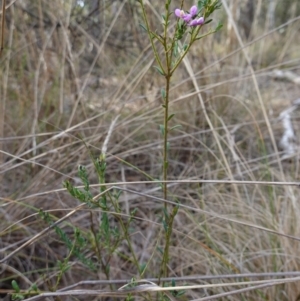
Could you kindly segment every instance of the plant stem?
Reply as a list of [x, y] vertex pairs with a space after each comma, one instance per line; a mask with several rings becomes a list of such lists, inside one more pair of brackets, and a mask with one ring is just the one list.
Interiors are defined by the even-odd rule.
[[149, 38], [152, 48], [155, 58], [156, 62], [158, 63], [161, 70], [164, 75], [165, 73], [165, 72], [161, 61], [159, 57], [159, 55], [156, 48], [154, 44], [154, 40], [152, 34], [148, 21], [145, 10], [145, 5], [144, 7], [143, 1], [140, 1], [141, 6], [142, 8], [142, 12], [146, 27], [146, 28]]
[[[163, 196], [166, 201], [167, 199], [167, 183], [164, 181], [167, 181], [168, 175], [168, 123], [169, 107], [169, 99], [170, 79], [170, 75], [169, 75], [167, 76], [166, 77], [166, 92], [164, 106], [164, 131], [163, 152], [163, 181], [164, 179], [163, 188]], [[166, 210], [167, 204], [168, 203], [164, 203], [164, 207]]]
[[[168, 158], [168, 135], [169, 131], [168, 127], [169, 117], [169, 109], [170, 87], [170, 83], [173, 72], [172, 71], [172, 61], [173, 49], [175, 40], [173, 39], [170, 47], [168, 39], [169, 8], [169, 0], [166, 0], [166, 5], [164, 30], [163, 43], [165, 54], [166, 69], [165, 78], [165, 87], [164, 108], [164, 127], [163, 150], [163, 181], [164, 179], [163, 188], [163, 197], [166, 201], [168, 197], [167, 183], [166, 182], [168, 179], [168, 167], [169, 163]], [[169, 260], [169, 249], [172, 230], [173, 221], [176, 214], [174, 216], [174, 209], [169, 216], [167, 203], [165, 201], [164, 206], [164, 225], [166, 233], [165, 234], [165, 243], [162, 262], [159, 277], [168, 277], [168, 269], [167, 265]]]

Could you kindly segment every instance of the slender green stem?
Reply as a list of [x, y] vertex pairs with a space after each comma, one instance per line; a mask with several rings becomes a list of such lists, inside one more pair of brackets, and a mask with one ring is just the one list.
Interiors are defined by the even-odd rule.
[[[167, 181], [168, 161], [168, 126], [169, 106], [169, 99], [170, 81], [171, 77], [170, 72], [171, 66], [171, 60], [170, 62], [171, 55], [169, 55], [168, 48], [168, 42], [167, 38], [168, 38], [167, 32], [168, 26], [169, 10], [169, 6], [168, 4], [169, 0], [166, 0], [165, 6], [166, 8], [165, 15], [164, 34], [163, 38], [164, 44], [163, 44], [165, 52], [166, 69], [165, 82], [166, 82], [165, 87], [166, 95], [165, 93], [164, 106], [164, 131], [163, 154], [163, 181]], [[163, 184], [163, 194], [165, 201], [167, 198], [167, 183], [165, 182]], [[165, 211], [167, 207], [167, 206], [166, 202], [164, 205]]]
[[140, 1], [142, 9], [142, 12], [146, 27], [147, 31], [151, 44], [155, 58], [155, 59], [158, 64], [160, 68], [163, 73], [164, 75], [165, 73], [165, 72], [160, 59], [156, 48], [154, 44], [154, 40], [152, 34], [146, 14], [145, 9], [145, 5], [144, 7], [143, 1]]
[[[164, 106], [164, 131], [163, 152], [163, 181], [167, 181], [168, 161], [168, 125], [169, 105], [170, 79], [170, 75], [166, 76], [166, 92]], [[167, 200], [167, 183], [165, 182], [163, 184], [163, 195], [165, 200]], [[167, 207], [167, 203], [164, 204], [165, 210]]]
[[[166, 0], [166, 5], [164, 31], [164, 45], [166, 66], [165, 85], [164, 111], [164, 129], [163, 152], [163, 181], [164, 179], [163, 188], [163, 196], [166, 201], [168, 198], [167, 184], [166, 182], [168, 178], [168, 135], [169, 107], [170, 87], [170, 83], [172, 75], [171, 71], [172, 67], [172, 48], [169, 52], [168, 42], [168, 38], [167, 30], [168, 26], [169, 10], [168, 0]], [[169, 248], [172, 229], [172, 223], [170, 224], [171, 219], [168, 218], [168, 207], [166, 202], [164, 204], [164, 210], [165, 214], [164, 221], [166, 225], [165, 244], [162, 263], [159, 277], [167, 277], [168, 273], [168, 269], [167, 266], [169, 258]]]
[[169, 259], [169, 250], [172, 232], [173, 226], [173, 222], [178, 210], [178, 206], [174, 207], [171, 213], [168, 218], [167, 225], [167, 229], [165, 237], [166, 237], [165, 246], [163, 254], [163, 257], [161, 269], [160, 276], [165, 277], [163, 278], [168, 277], [168, 270], [167, 266]]

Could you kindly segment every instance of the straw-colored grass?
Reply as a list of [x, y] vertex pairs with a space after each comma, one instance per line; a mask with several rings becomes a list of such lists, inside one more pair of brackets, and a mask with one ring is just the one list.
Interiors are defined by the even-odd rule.
[[[55, 288], [59, 300], [67, 300], [62, 290], [82, 281], [100, 281], [77, 285], [77, 289], [112, 290], [111, 294], [98, 292], [97, 297], [114, 296], [121, 284], [133, 278], [139, 279], [137, 268], [132, 264], [130, 250], [125, 240], [106, 260], [110, 260], [110, 283], [91, 244], [93, 229], [99, 227], [102, 214], [99, 209], [93, 210], [71, 197], [63, 187], [63, 182], [68, 179], [75, 185], [82, 185], [77, 173], [78, 165], [86, 166], [91, 182], [93, 196], [99, 194], [98, 183], [91, 156], [98, 157], [105, 142], [107, 146], [107, 189], [115, 184], [122, 192], [120, 199], [121, 213], [108, 214], [111, 224], [118, 225], [118, 217], [126, 223], [132, 210], [138, 209], [128, 233], [139, 264], [147, 266], [142, 278], [155, 280], [160, 269], [163, 226], [161, 221], [163, 202], [160, 186], [150, 179], [161, 179], [162, 138], [158, 130], [163, 118], [160, 95], [163, 81], [153, 68], [154, 62], [148, 38], [138, 25], [142, 19], [137, 1], [94, 1], [84, 7], [74, 5], [76, 1], [16, 1], [6, 10], [5, 48], [0, 59], [1, 99], [0, 118], [0, 293], [2, 297], [12, 292], [11, 280], [16, 280], [22, 290], [27, 290], [35, 283], [40, 291], [50, 292]], [[170, 201], [178, 201], [179, 211], [175, 219], [170, 250], [169, 275], [178, 285], [199, 285], [187, 289], [181, 300], [206, 300], [220, 294], [220, 300], [299, 300], [300, 261], [299, 186], [299, 157], [297, 152], [285, 160], [279, 144], [283, 131], [279, 114], [299, 97], [299, 85], [288, 80], [274, 80], [273, 70], [281, 69], [299, 74], [300, 55], [300, 3], [296, 0], [285, 1], [275, 0], [275, 21], [269, 18], [267, 1], [253, 0], [253, 20], [245, 20], [246, 1], [224, 0], [222, 8], [215, 17], [225, 23], [222, 30], [195, 45], [173, 78], [171, 93], [171, 112], [176, 114], [172, 122], [182, 126], [170, 134], [170, 157], [169, 180]], [[48, 213], [73, 240], [76, 226], [89, 243], [82, 255], [94, 262], [97, 270], [91, 270], [75, 257], [69, 259], [70, 267], [56, 287], [59, 272], [58, 263], [66, 258], [68, 250], [55, 231], [39, 215], [40, 209]], [[152, 28], [160, 29], [161, 1], [145, 1]], [[139, 298], [156, 298], [156, 293], [137, 292]], [[228, 278], [229, 274], [247, 274], [242, 277]], [[76, 299], [86, 300], [87, 291], [83, 294]], [[148, 291], [161, 289], [149, 284]], [[299, 120], [296, 110], [294, 118], [295, 126]], [[280, 182], [267, 185], [261, 182]], [[186, 0], [187, 9], [192, 2]], [[262, 284], [256, 280], [269, 280]], [[109, 140], [105, 141], [110, 127]]]

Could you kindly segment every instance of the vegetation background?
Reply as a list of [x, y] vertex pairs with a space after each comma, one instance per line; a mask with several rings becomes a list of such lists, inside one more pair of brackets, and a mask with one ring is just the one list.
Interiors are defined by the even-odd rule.
[[[53, 219], [62, 218], [79, 204], [61, 187], [66, 178], [76, 185], [82, 185], [77, 173], [79, 164], [86, 167], [92, 184], [98, 184], [91, 157], [99, 156], [110, 127], [114, 121], [107, 147], [107, 167], [106, 182], [123, 182], [122, 187], [132, 189], [122, 193], [119, 200], [125, 220], [133, 209], [137, 209], [136, 218], [131, 225], [131, 239], [140, 264], [149, 263], [143, 278], [156, 277], [161, 260], [156, 248], [161, 229], [160, 215], [162, 203], [150, 197], [162, 197], [158, 184], [129, 183], [161, 177], [162, 140], [158, 127], [163, 117], [160, 94], [163, 81], [153, 67], [153, 56], [147, 36], [139, 25], [142, 20], [139, 2], [132, 0], [81, 0], [24, 0], [7, 2], [4, 51], [0, 59], [0, 180], [0, 259], [10, 256], [5, 262], [1, 262], [0, 291], [2, 298], [12, 289], [11, 280], [17, 281], [21, 289], [27, 289], [35, 283], [39, 290], [61, 289], [80, 281], [106, 279], [103, 269], [92, 270], [75, 257], [69, 258], [70, 268], [61, 276], [58, 286], [59, 264], [67, 255], [67, 248], [55, 232], [48, 232], [28, 245], [22, 245], [48, 227], [38, 214], [40, 209], [51, 214]], [[220, 32], [196, 43], [173, 78], [171, 110], [175, 114], [174, 123], [183, 125], [170, 136], [170, 179], [183, 181], [168, 185], [172, 195], [183, 205], [175, 219], [168, 274], [175, 279], [192, 275], [222, 275], [240, 273], [291, 272], [300, 270], [299, 241], [278, 233], [300, 238], [300, 223], [299, 186], [281, 185], [207, 183], [193, 183], [192, 180], [256, 181], [299, 182], [299, 115], [293, 103], [300, 95], [300, 2], [296, 0], [224, 0], [215, 18], [225, 25]], [[299, 280], [271, 287], [223, 297], [232, 300], [296, 300], [300, 293]], [[109, 257], [111, 280], [130, 279], [138, 276], [129, 259], [128, 247], [124, 242]], [[72, 238], [76, 226], [88, 240], [92, 226], [90, 209], [84, 208], [66, 220], [60, 227]], [[292, 123], [294, 127], [293, 152], [287, 154], [282, 144], [285, 127], [281, 113], [293, 107]], [[233, 291], [230, 285], [188, 291], [181, 298], [188, 300]], [[151, 28], [159, 32], [163, 0], [146, 1]], [[83, 255], [97, 264], [92, 246]], [[207, 283], [229, 283], [233, 280], [221, 277]], [[94, 223], [100, 223], [101, 211], [93, 211]], [[94, 286], [90, 283], [89, 288], [108, 289], [108, 285]], [[200, 92], [206, 106], [204, 112], [199, 100]], [[184, 6], [187, 10], [194, 2], [186, 0]], [[173, 0], [172, 5], [176, 8], [182, 2]]]

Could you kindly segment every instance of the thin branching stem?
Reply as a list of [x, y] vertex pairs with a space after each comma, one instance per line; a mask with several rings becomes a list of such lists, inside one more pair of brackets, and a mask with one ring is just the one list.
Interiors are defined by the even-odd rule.
[[[144, 0], [141, 0], [140, 3], [141, 3], [143, 19], [144, 19], [147, 32], [152, 48], [155, 58], [155, 59], [159, 66], [163, 74], [165, 74], [163, 66], [156, 48], [154, 42], [154, 35], [153, 35], [146, 15], [145, 8], [143, 1]], [[161, 42], [161, 41], [159, 38], [158, 40]]]

